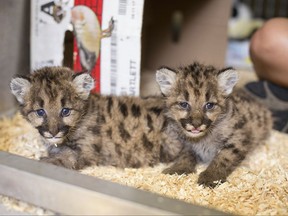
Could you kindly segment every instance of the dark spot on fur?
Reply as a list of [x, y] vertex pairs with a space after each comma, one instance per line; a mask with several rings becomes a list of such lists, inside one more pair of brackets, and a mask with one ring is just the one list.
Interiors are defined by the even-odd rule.
[[227, 166], [227, 164], [223, 162], [220, 162], [220, 166], [225, 167]]
[[123, 123], [120, 123], [119, 127], [118, 127], [120, 135], [125, 142], [131, 138], [131, 136], [125, 128]]
[[104, 115], [101, 116], [101, 121], [102, 123], [106, 123], [106, 119]]
[[142, 142], [144, 146], [147, 150], [152, 151], [153, 147], [153, 143], [149, 141], [146, 135], [144, 133], [142, 137]]
[[210, 99], [211, 95], [211, 91], [209, 90], [208, 89], [205, 95], [205, 99], [207, 103]]
[[243, 128], [243, 127], [247, 122], [247, 120], [244, 116], [242, 119], [237, 122], [234, 126], [234, 129], [239, 129]]
[[183, 128], [186, 128], [187, 123], [188, 124], [192, 124], [192, 118], [190, 117], [188, 118], [183, 118], [178, 121], [181, 123], [181, 124]]
[[227, 158], [224, 158], [224, 160], [227, 164], [228, 163], [231, 161]]
[[95, 101], [96, 100], [89, 100], [89, 107], [91, 110], [95, 110], [99, 109], [99, 105], [98, 107]]
[[102, 124], [106, 123], [106, 120], [104, 115], [98, 115], [96, 120], [97, 124]]
[[244, 154], [238, 154], [238, 159], [241, 161], [245, 159], [246, 155]]
[[230, 149], [235, 148], [235, 145], [233, 144], [228, 144], [224, 146], [224, 149]]
[[46, 85], [44, 89], [44, 90], [48, 97], [50, 97], [50, 101], [51, 100], [57, 97], [59, 92], [59, 89], [57, 87], [58, 84], [56, 80], [50, 79], [46, 79]]
[[137, 117], [141, 116], [141, 110], [139, 106], [134, 104], [133, 104], [131, 108], [132, 115], [135, 117]]
[[251, 139], [247, 138], [245, 138], [242, 142], [243, 146], [246, 146], [251, 144]]
[[194, 80], [195, 84], [194, 89], [195, 87], [195, 86], [199, 86], [200, 80], [199, 82], [198, 76], [197, 74], [197, 76]]
[[127, 117], [128, 115], [128, 109], [126, 104], [121, 102], [119, 102], [119, 105], [118, 103], [120, 111], [124, 117]]
[[153, 126], [153, 122], [151, 117], [148, 113], [147, 116], [147, 125], [149, 128], [150, 129], [149, 132], [153, 131], [154, 127]]
[[142, 100], [143, 99], [146, 100], [152, 98], [149, 96], [140, 96]]
[[244, 134], [244, 138], [245, 137], [242, 142], [243, 146], [245, 146], [249, 145], [253, 142], [253, 138], [252, 137], [251, 132], [246, 132], [248, 133]]
[[44, 136], [44, 132], [47, 131], [48, 131], [48, 127], [44, 125], [43, 125], [36, 127], [36, 128], [42, 136]]
[[[235, 103], [236, 103], [240, 101], [240, 98], [236, 96], [230, 98], [232, 102], [233, 101]], [[234, 108], [238, 110], [238, 109], [235, 104]]]
[[153, 107], [149, 109], [151, 111], [157, 115], [158, 117], [162, 111], [162, 109], [158, 107]]
[[235, 148], [235, 150], [234, 148], [232, 152], [235, 154], [239, 154], [240, 150], [239, 152], [239, 149]]
[[[83, 166], [81, 165], [77, 168], [79, 168], [83, 167], [90, 166], [92, 165], [91, 161], [90, 161], [86, 159], [82, 158], [83, 162]], [[81, 163], [80, 161], [79, 164], [81, 164]]]
[[213, 120], [208, 119], [210, 118], [204, 117], [203, 121], [202, 125], [203, 124], [209, 127], [211, 125], [212, 121]]
[[[239, 110], [234, 104], [232, 111], [232, 116], [236, 116], [234, 115], [236, 114], [240, 111]], [[232, 96], [232, 98], [233, 98], [233, 97]]]
[[64, 107], [65, 107], [66, 101], [65, 97], [64, 99], [63, 97], [61, 100], [61, 106]]
[[58, 126], [58, 130], [62, 132], [63, 134], [67, 134], [70, 128], [70, 126], [61, 124], [61, 125]]
[[167, 160], [167, 155], [165, 154], [163, 146], [161, 144], [160, 149], [160, 162], [166, 162]]
[[160, 162], [162, 163], [166, 163], [172, 161], [172, 156], [170, 155], [166, 152], [165, 151], [162, 145], [160, 147]]
[[130, 150], [129, 153], [125, 155], [126, 163], [129, 164], [130, 164], [131, 159], [132, 155], [130, 154], [132, 154]]
[[116, 153], [120, 156], [122, 156], [122, 154], [121, 147], [119, 143], [115, 143], [115, 149]]
[[199, 85], [199, 88], [203, 88], [204, 83], [202, 81]]
[[186, 79], [189, 74], [189, 68], [188, 71], [185, 67], [186, 71], [185, 69], [183, 75], [184, 75], [184, 79]]
[[96, 153], [100, 153], [100, 152], [102, 148], [102, 144], [100, 143], [96, 144], [93, 144], [92, 146], [94, 150]]
[[187, 90], [184, 90], [184, 97], [186, 101], [189, 101], [189, 94]]
[[44, 106], [44, 100], [41, 98], [39, 97], [36, 99], [38, 104], [41, 108]]
[[194, 93], [195, 97], [200, 97], [200, 90], [197, 88], [192, 89], [194, 90]]
[[136, 161], [132, 163], [131, 166], [133, 168], [140, 168], [141, 167], [141, 163], [138, 161]]
[[112, 139], [112, 129], [110, 127], [106, 132], [108, 137], [111, 139]]
[[245, 151], [240, 151], [239, 149], [235, 149], [232, 151], [238, 160], [239, 161], [240, 161], [244, 160], [247, 152]]
[[154, 167], [155, 163], [154, 158], [152, 162], [151, 160], [148, 164], [149, 167]]
[[72, 149], [73, 151], [77, 151], [79, 153], [83, 150], [81, 148], [78, 144], [77, 146], [77, 143], [72, 141], [73, 142], [68, 142], [64, 144], [60, 145], [64, 147], [65, 146]]
[[226, 145], [226, 143], [230, 140], [233, 135], [234, 134], [230, 134], [229, 136], [224, 138], [222, 141], [223, 144]]
[[169, 122], [168, 118], [165, 118], [163, 124], [161, 128], [161, 132], [165, 131], [165, 130], [167, 127], [169, 123]]
[[101, 131], [101, 126], [99, 125], [95, 125], [97, 126], [92, 126], [87, 129], [92, 132], [92, 133], [96, 135], [100, 135]]
[[108, 97], [107, 110], [107, 111], [111, 117], [111, 113], [113, 105], [113, 101], [112, 97]]

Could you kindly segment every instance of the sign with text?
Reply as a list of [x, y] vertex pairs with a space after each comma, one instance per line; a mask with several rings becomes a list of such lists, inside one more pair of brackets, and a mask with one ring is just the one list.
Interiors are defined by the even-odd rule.
[[32, 0], [31, 19], [31, 66], [33, 70], [45, 66], [62, 66], [64, 57], [64, 40], [66, 31], [72, 31], [74, 36], [73, 61], [73, 69], [76, 71], [87, 71], [92, 75], [96, 82], [94, 91], [103, 94], [126, 95], [139, 95], [140, 87], [141, 36], [144, 0], [60, 0], [56, 1], [46, 0]]

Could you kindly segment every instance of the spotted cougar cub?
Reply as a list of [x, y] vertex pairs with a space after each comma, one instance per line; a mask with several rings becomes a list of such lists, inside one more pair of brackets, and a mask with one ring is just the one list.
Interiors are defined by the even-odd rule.
[[166, 133], [163, 133], [163, 128], [166, 124], [166, 120], [162, 114], [163, 108], [163, 101], [159, 98], [151, 98], [143, 99], [135, 97], [121, 96], [122, 97], [110, 96], [102, 96], [98, 94], [90, 94], [90, 90], [94, 88], [94, 80], [88, 73], [75, 73], [68, 68], [60, 67], [46, 67], [36, 71], [27, 77], [17, 77], [13, 79], [10, 84], [11, 90], [20, 104], [20, 109], [22, 114], [39, 132], [43, 138], [44, 143], [48, 145], [48, 156], [41, 160], [57, 165], [72, 169], [80, 169], [86, 166], [95, 165], [110, 165], [120, 167], [129, 167], [152, 166], [160, 162], [169, 162], [174, 159], [182, 147], [179, 142], [168, 137]]
[[257, 144], [261, 144], [268, 135], [272, 125], [272, 121], [269, 111], [239, 90], [232, 92], [233, 88], [238, 80], [237, 72], [231, 68], [219, 70], [212, 66], [206, 66], [196, 62], [185, 67], [181, 67], [174, 70], [164, 67], [157, 71], [156, 79], [165, 98], [166, 104], [166, 109], [165, 114], [169, 120], [168, 126], [169, 130], [176, 132], [181, 140], [185, 144], [185, 148], [173, 165], [165, 170], [164, 173], [172, 174], [176, 173], [180, 174], [194, 172], [196, 164], [200, 162], [208, 163], [208, 168], [199, 175], [198, 183], [207, 186], [214, 187], [217, 183], [225, 181], [228, 176], [240, 163], [245, 157]]

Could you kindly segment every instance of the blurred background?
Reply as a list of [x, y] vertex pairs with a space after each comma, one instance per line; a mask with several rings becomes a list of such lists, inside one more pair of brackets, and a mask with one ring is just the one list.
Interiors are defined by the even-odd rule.
[[[141, 95], [157, 94], [157, 87], [155, 87], [154, 78], [155, 70], [164, 65], [172, 67], [190, 63], [195, 60], [205, 63], [214, 65], [218, 67], [232, 66], [239, 70], [250, 71], [253, 75], [253, 66], [249, 57], [249, 41], [253, 33], [262, 26], [265, 21], [273, 17], [287, 17], [288, 13], [288, 0], [205, 0], [201, 1], [191, 0], [145, 0], [144, 8], [141, 43], [142, 43], [141, 58]], [[15, 101], [10, 92], [9, 87], [9, 83], [12, 77], [16, 74], [28, 74], [32, 70], [30, 64], [30, 45], [31, 2], [27, 0], [1, 0], [0, 3], [0, 40], [0, 60], [1, 68], [0, 77], [0, 116], [10, 115], [15, 112]], [[65, 37], [63, 66], [73, 67], [73, 34], [67, 32]]]
[[250, 38], [255, 31], [262, 26], [265, 21], [272, 18], [277, 17], [288, 17], [288, 1], [284, 0], [234, 0], [232, 4], [231, 14], [228, 23], [228, 45], [226, 55], [226, 64], [229, 65], [244, 69], [252, 70], [253, 68], [252, 64], [249, 57], [249, 42]]

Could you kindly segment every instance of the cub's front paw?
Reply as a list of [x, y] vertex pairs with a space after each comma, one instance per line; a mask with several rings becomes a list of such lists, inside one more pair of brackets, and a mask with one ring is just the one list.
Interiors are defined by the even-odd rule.
[[58, 158], [43, 157], [41, 157], [40, 160], [42, 162], [53, 164], [59, 166], [63, 166], [63, 165], [60, 159]]
[[192, 173], [195, 172], [195, 169], [190, 167], [185, 167], [187, 166], [184, 167], [180, 165], [175, 164], [163, 170], [162, 173], [166, 174], [170, 174], [171, 175], [176, 174], [180, 175], [185, 173], [186, 174]]
[[205, 172], [200, 173], [198, 180], [198, 184], [207, 187], [213, 188], [220, 184], [225, 182], [226, 180], [226, 178], [221, 177], [216, 174], [213, 172], [203, 171]]
[[41, 161], [43, 162], [52, 164], [58, 166], [64, 167], [70, 169], [74, 169], [74, 167], [70, 164], [64, 161], [60, 158], [54, 157], [41, 157], [40, 160]]

